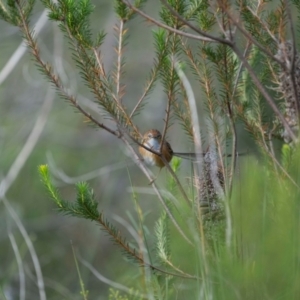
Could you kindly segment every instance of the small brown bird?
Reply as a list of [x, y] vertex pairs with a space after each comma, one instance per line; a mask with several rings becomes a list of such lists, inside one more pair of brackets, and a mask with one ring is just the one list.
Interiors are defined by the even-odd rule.
[[[162, 137], [161, 133], [157, 130], [155, 129], [151, 129], [146, 132], [143, 137], [142, 144], [147, 147], [157, 152], [160, 152]], [[156, 166], [160, 168], [164, 168], [165, 164], [161, 158], [157, 155], [151, 152], [140, 146], [139, 151], [143, 158], [146, 163], [147, 164], [151, 166]], [[170, 162], [174, 154], [174, 153], [170, 145], [167, 141], [164, 141], [163, 144], [161, 151], [163, 156], [167, 162]]]
[[[162, 140], [162, 136], [159, 131], [155, 129], [148, 130], [143, 136], [142, 144], [147, 147], [157, 152], [160, 152], [160, 149]], [[167, 162], [170, 162], [173, 156], [176, 156], [187, 159], [195, 160], [199, 154], [193, 153], [174, 152], [170, 144], [164, 139], [163, 145], [161, 151], [163, 156]], [[162, 159], [157, 155], [151, 152], [140, 146], [139, 151], [145, 162], [147, 164], [151, 166], [158, 166], [161, 170], [165, 165]], [[227, 157], [231, 157], [231, 154], [226, 154]], [[246, 153], [240, 153], [236, 155], [243, 155]], [[204, 156], [208, 151], [202, 154]]]

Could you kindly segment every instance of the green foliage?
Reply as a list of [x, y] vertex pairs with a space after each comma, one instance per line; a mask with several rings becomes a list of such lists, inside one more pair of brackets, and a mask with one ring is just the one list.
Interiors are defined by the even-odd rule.
[[[128, 8], [128, 6], [121, 0], [114, 0], [114, 3], [115, 11], [118, 16], [123, 22], [127, 22], [127, 21], [132, 19], [136, 14], [134, 11], [134, 10]], [[146, 1], [147, 3], [147, 0], [135, 0], [134, 2], [134, 6], [137, 8], [141, 8]]]
[[166, 47], [166, 43], [167, 37], [168, 32], [166, 30], [162, 29], [156, 29], [158, 30], [153, 30], [153, 34], [155, 46], [156, 52], [158, 57], [161, 54], [159, 53], [163, 53]]
[[62, 206], [62, 201], [61, 199], [58, 191], [52, 183], [51, 180], [48, 166], [46, 165], [40, 165], [39, 168], [38, 168], [41, 180], [45, 187], [48, 194], [53, 201], [60, 207]]
[[28, 16], [27, 18], [29, 18], [29, 16], [30, 16], [34, 6], [35, 2], [35, 0], [28, 0], [27, 5], [25, 7], [24, 12], [25, 10], [25, 15]]
[[289, 145], [288, 144], [284, 144], [282, 147], [282, 163], [283, 167], [287, 170], [289, 170], [291, 166], [291, 164], [293, 160], [294, 149]]
[[115, 0], [115, 10], [117, 14], [122, 20], [126, 21], [129, 15], [130, 10], [129, 9], [126, 4], [125, 4], [120, 0]]
[[160, 260], [162, 264], [167, 264], [167, 263], [170, 259], [170, 255], [171, 255], [170, 251], [169, 238], [170, 238], [169, 233], [170, 235], [168, 228], [168, 218], [165, 212], [163, 212], [161, 216], [157, 222], [155, 227], [155, 231], [157, 240], [156, 249], [157, 247], [157, 255]]
[[98, 205], [97, 201], [95, 199], [93, 191], [86, 182], [81, 182], [76, 184], [77, 197], [75, 203], [71, 203], [67, 201], [62, 200], [59, 195], [58, 190], [54, 186], [52, 182], [49, 174], [49, 170], [47, 165], [40, 165], [39, 168], [39, 172], [43, 183], [48, 193], [52, 199], [57, 205], [60, 212], [64, 214], [92, 220], [92, 221], [96, 221], [99, 219], [100, 215], [97, 209]]
[[92, 39], [92, 35], [89, 23], [90, 16], [94, 9], [94, 7], [89, 0], [80, 0], [76, 1], [60, 0], [55, 4], [49, 0], [41, 0], [44, 4], [50, 11], [48, 15], [50, 20], [57, 21], [61, 22], [62, 26], [60, 28], [67, 33], [71, 35], [79, 42], [86, 47], [92, 47], [93, 43]]
[[18, 26], [20, 23], [19, 15], [18, 10], [16, 4], [17, 2], [13, 0], [7, 0], [6, 5], [5, 3], [1, 3], [0, 8], [0, 17], [7, 22], [13, 25]]
[[[243, 173], [241, 185], [236, 187], [234, 194], [232, 205], [233, 218], [236, 241], [234, 251], [234, 263], [223, 254], [219, 261], [223, 271], [231, 264], [226, 277], [235, 285], [235, 292], [229, 288], [226, 296], [230, 298], [236, 292], [246, 299], [253, 299], [262, 297], [273, 299], [279, 298], [286, 299], [296, 299], [294, 295], [299, 295], [299, 288], [297, 284], [300, 275], [296, 260], [297, 252], [299, 248], [299, 241], [295, 234], [299, 225], [299, 217], [297, 211], [299, 211], [299, 189], [291, 186], [288, 180], [282, 181], [278, 179], [269, 177], [267, 169], [250, 161], [247, 165], [247, 174]], [[221, 296], [222, 288], [217, 295]]]
[[[180, 24], [180, 23], [176, 17], [174, 17], [172, 13], [165, 7], [163, 7], [160, 13], [160, 16], [163, 21], [168, 25], [175, 28], [179, 28], [184, 24]], [[187, 7], [185, 1], [183, 0], [169, 0], [167, 1], [173, 9], [181, 15], [183, 16], [185, 13]]]
[[79, 278], [80, 287], [81, 289], [80, 293], [82, 296], [84, 300], [87, 300], [88, 298], [89, 291], [87, 290], [86, 290], [84, 282], [82, 278], [82, 277], [79, 267], [78, 263], [73, 246], [72, 247], [73, 255], [76, 266], [77, 273]]
[[111, 288], [109, 291], [109, 298], [107, 299], [112, 300], [129, 300], [129, 298], [127, 296], [123, 295], [122, 296], [118, 290], [115, 290]]
[[168, 36], [168, 34], [163, 30], [158, 30], [154, 32], [154, 36], [157, 56], [157, 60], [161, 62], [161, 66], [159, 70], [159, 74], [163, 84], [166, 93], [172, 94], [175, 98], [175, 92], [178, 91], [179, 79], [174, 69], [174, 62], [173, 60], [175, 56], [179, 52], [181, 47], [180, 44], [180, 39], [175, 35]]
[[[155, 216], [155, 223], [138, 203], [136, 191], [134, 197], [139, 223], [130, 218], [134, 226], [129, 231], [136, 238], [129, 241], [122, 229], [118, 229], [99, 210], [99, 202], [88, 182], [80, 182], [75, 185], [76, 195], [74, 201], [65, 201], [51, 179], [48, 165], [39, 166], [41, 180], [49, 196], [62, 214], [95, 221], [128, 259], [141, 267], [141, 271], [125, 278], [141, 292], [123, 296], [116, 290], [110, 290], [109, 299], [113, 300], [140, 299], [142, 294], [151, 299], [263, 299], [298, 299], [300, 294], [299, 231], [299, 155], [294, 145], [280, 145], [281, 153], [274, 151], [273, 143], [277, 128], [283, 125], [278, 120], [284, 113], [268, 110], [265, 100], [270, 96], [276, 109], [279, 101], [276, 88], [281, 78], [277, 73], [285, 62], [279, 62], [275, 55], [279, 44], [283, 41], [289, 20], [284, 1], [278, 1], [271, 8], [266, 1], [236, 1], [236, 7], [227, 1], [217, 1], [213, 6], [209, 0], [168, 0], [171, 10], [165, 4], [161, 7], [157, 24], [163, 28], [165, 24], [177, 31], [160, 28], [153, 30], [154, 57], [142, 96], [135, 102], [133, 111], [129, 111], [124, 99], [125, 90], [126, 58], [125, 47], [130, 28], [128, 24], [138, 12], [120, 0], [114, 0], [114, 10], [118, 18], [115, 28], [116, 44], [112, 55], [114, 68], [106, 69], [101, 48], [106, 36], [105, 31], [93, 32], [90, 21], [95, 8], [90, 0], [42, 0], [43, 5], [49, 10], [49, 19], [57, 24], [69, 43], [70, 51], [83, 82], [89, 89], [104, 115], [114, 122], [101, 122], [78, 104], [75, 96], [68, 91], [51, 65], [43, 61], [40, 50], [29, 23], [34, 1], [8, 1], [0, 7], [0, 18], [19, 27], [41, 71], [55, 86], [62, 98], [68, 101], [94, 125], [114, 135], [122, 141], [136, 161], [140, 134], [134, 117], [143, 111], [145, 100], [153, 89], [157, 80], [161, 83], [168, 103], [158, 102], [160, 110], [165, 110], [164, 125], [164, 138], [176, 116], [187, 134], [199, 143], [195, 131], [199, 125], [203, 141], [209, 140], [208, 147], [217, 153], [218, 159], [215, 171], [212, 161], [208, 167], [208, 179], [200, 172], [204, 165], [194, 167], [198, 172], [191, 173], [190, 178], [182, 184], [177, 175], [181, 174], [181, 160], [173, 158], [167, 182], [167, 190], [159, 189], [155, 181], [151, 182], [155, 196], [163, 206]], [[236, 169], [237, 125], [238, 116], [266, 158], [259, 163], [250, 157], [244, 162], [238, 179], [234, 176]], [[185, 70], [187, 78], [192, 74], [196, 106], [191, 105], [191, 94], [176, 72], [175, 63]], [[77, 265], [82, 296], [87, 299], [88, 294]], [[229, 147], [229, 137], [233, 138], [230, 147], [233, 154], [227, 161], [222, 157]], [[135, 8], [142, 8], [146, 0], [134, 0]], [[238, 24], [230, 14], [240, 13], [241, 17]], [[201, 193], [209, 195], [214, 194], [203, 204]], [[201, 124], [195, 124], [194, 115], [200, 114]], [[216, 180], [225, 197], [217, 193]], [[208, 216], [203, 213], [205, 208], [211, 211]], [[214, 203], [218, 213], [214, 214], [212, 207]], [[197, 38], [193, 44], [187, 37]], [[211, 178], [214, 170], [219, 178]], [[292, 1], [299, 10], [299, 1]], [[148, 177], [148, 171], [141, 167]], [[202, 149], [207, 148], [203, 142]]]
[[209, 1], [205, 0], [206, 1], [200, 1], [199, 6], [196, 17], [199, 28], [203, 29], [204, 31], [208, 31], [212, 28], [216, 21], [215, 22], [215, 18], [213, 15], [209, 10]]
[[130, 294], [130, 296], [124, 295], [121, 294], [120, 291], [116, 290], [112, 288], [109, 289], [109, 294], [108, 299], [111, 300], [139, 300], [144, 298], [138, 295], [134, 295], [134, 293]]

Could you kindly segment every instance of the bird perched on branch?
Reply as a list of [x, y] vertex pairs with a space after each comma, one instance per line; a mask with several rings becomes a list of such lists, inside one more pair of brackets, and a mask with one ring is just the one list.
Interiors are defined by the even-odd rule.
[[[160, 153], [161, 150], [161, 156], [169, 163], [173, 156], [189, 159], [197, 159], [197, 153], [174, 152], [169, 142], [168, 143], [165, 139], [161, 148], [162, 138], [162, 134], [158, 130], [154, 129], [149, 129], [151, 130], [147, 130], [143, 136], [142, 143], [145, 147], [149, 148], [155, 152]], [[150, 151], [141, 146], [140, 145], [139, 151], [145, 162], [147, 164], [151, 166], [156, 166], [160, 168], [164, 168], [165, 164], [161, 157], [157, 154]], [[205, 153], [201, 154], [205, 156]]]
[[[174, 155], [175, 156], [191, 159], [196, 159], [198, 155], [197, 153], [188, 153], [174, 152], [170, 144], [166, 140], [162, 141], [162, 135], [157, 129], [151, 129], [144, 133], [141, 144], [157, 153], [157, 154], [150, 151], [141, 146], [139, 147], [139, 151], [145, 162], [147, 164], [151, 166], [156, 166], [160, 168], [160, 171], [165, 165], [164, 160], [169, 163]], [[216, 154], [214, 155], [208, 150], [207, 152], [202, 154], [203, 160], [203, 175], [194, 179], [196, 187], [200, 192], [200, 205], [207, 206], [209, 207], [209, 211], [217, 211], [219, 207], [215, 199], [219, 196], [217, 186], [223, 187], [224, 183], [224, 175], [222, 172], [221, 168], [214, 171], [212, 168], [212, 159], [218, 159]], [[226, 156], [231, 156], [230, 154]]]
[[[156, 152], [160, 152], [167, 162], [170, 162], [174, 154], [174, 153], [170, 145], [167, 141], [164, 141], [162, 146], [161, 148], [162, 137], [161, 133], [157, 130], [155, 129], [151, 129], [146, 132], [143, 136], [142, 144], [148, 148], [149, 148]], [[139, 150], [139, 151], [141, 155], [146, 163], [147, 164], [151, 166], [156, 166], [160, 168], [164, 167], [165, 165], [164, 161], [156, 154], [149, 151], [141, 146], [140, 145]]]

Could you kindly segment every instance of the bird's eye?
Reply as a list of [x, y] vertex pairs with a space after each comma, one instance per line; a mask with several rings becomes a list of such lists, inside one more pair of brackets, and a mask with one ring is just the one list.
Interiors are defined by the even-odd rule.
[[148, 135], [148, 138], [152, 138], [152, 134], [150, 132]]

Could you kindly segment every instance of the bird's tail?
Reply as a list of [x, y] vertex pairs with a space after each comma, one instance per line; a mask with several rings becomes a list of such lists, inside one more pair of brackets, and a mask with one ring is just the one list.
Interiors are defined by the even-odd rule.
[[[199, 155], [205, 156], [204, 155], [207, 153], [202, 153], [186, 152], [173, 152], [173, 155], [184, 159], [195, 160], [196, 160]], [[243, 156], [247, 154], [247, 153], [244, 152], [242, 153], [237, 152], [236, 155], [237, 156]], [[227, 157], [232, 157], [232, 154], [228, 153], [230, 154], [225, 154], [222, 156]]]

